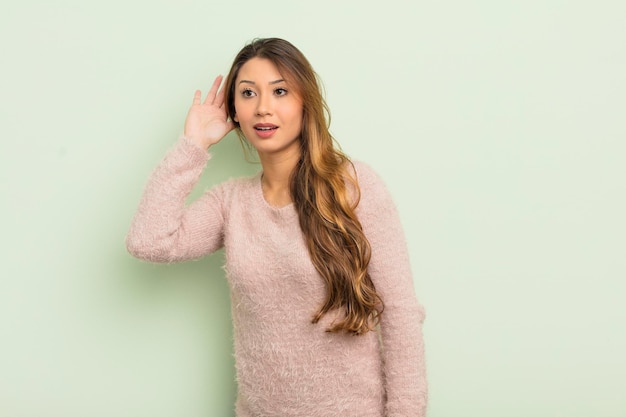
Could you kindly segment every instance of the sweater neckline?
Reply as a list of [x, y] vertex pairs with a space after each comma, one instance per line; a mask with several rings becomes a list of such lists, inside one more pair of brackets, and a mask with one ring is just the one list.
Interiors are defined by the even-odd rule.
[[255, 194], [261, 205], [265, 207], [269, 210], [278, 213], [282, 213], [295, 212], [294, 202], [291, 202], [286, 205], [278, 207], [270, 204], [265, 198], [263, 192], [261, 178], [262, 180], [262, 171], [256, 175], [255, 182]]

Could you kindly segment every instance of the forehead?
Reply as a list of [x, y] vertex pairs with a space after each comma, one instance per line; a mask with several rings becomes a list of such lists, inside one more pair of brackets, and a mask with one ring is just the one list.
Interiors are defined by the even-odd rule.
[[237, 78], [237, 83], [241, 80], [246, 80], [261, 83], [269, 82], [279, 80], [284, 78], [275, 64], [271, 61], [265, 58], [254, 57], [243, 64], [239, 71]]

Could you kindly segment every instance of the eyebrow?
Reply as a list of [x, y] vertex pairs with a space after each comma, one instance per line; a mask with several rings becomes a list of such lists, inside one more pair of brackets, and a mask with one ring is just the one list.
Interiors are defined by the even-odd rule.
[[[268, 83], [270, 85], [272, 85], [280, 83], [286, 81], [283, 79], [278, 79], [280, 80], [275, 80]], [[255, 85], [257, 84], [253, 81], [247, 80], [242, 80], [238, 83], [241, 84], [243, 83]]]

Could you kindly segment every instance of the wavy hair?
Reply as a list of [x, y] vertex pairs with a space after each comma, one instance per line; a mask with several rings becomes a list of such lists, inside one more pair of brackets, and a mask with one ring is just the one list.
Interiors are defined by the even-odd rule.
[[[255, 57], [267, 59], [275, 65], [283, 77], [292, 82], [303, 103], [303, 120], [300, 138], [301, 156], [291, 175], [290, 182], [291, 197], [299, 216], [299, 221], [312, 262], [326, 284], [326, 296], [320, 308], [313, 316], [312, 322], [317, 323], [330, 310], [340, 310], [344, 314], [333, 321], [327, 330], [331, 332], [345, 332], [357, 335], [366, 333], [375, 327], [383, 310], [383, 304], [368, 273], [371, 249], [355, 210], [360, 198], [359, 186], [350, 160], [338, 147], [329, 131], [330, 115], [317, 75], [304, 55], [292, 44], [280, 38], [255, 39], [240, 51], [234, 61], [225, 83], [225, 99], [228, 117], [234, 119], [235, 112], [234, 98], [236, 80], [240, 69], [247, 61]], [[351, 199], [347, 184], [351, 184], [355, 192]], [[239, 124], [235, 123], [239, 137], [244, 138]]]

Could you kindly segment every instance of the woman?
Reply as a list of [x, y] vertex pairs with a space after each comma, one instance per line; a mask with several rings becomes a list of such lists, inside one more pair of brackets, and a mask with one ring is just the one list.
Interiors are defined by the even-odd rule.
[[[231, 294], [238, 393], [236, 407], [238, 417], [263, 416], [377, 416], [419, 417], [426, 414], [426, 385], [421, 328], [424, 314], [414, 294], [407, 250], [397, 212], [383, 183], [367, 165], [351, 161], [335, 147], [328, 129], [328, 115], [315, 72], [300, 51], [283, 39], [258, 39], [240, 50], [222, 88], [222, 78], [217, 76], [204, 102], [197, 90], [185, 123], [184, 134], [151, 176], [127, 237], [128, 252], [139, 258], [157, 262], [171, 262], [195, 259], [225, 247], [227, 276]], [[257, 150], [263, 171], [254, 177], [231, 180], [213, 188], [188, 207], [184, 202], [211, 156], [207, 151], [233, 129]]]

